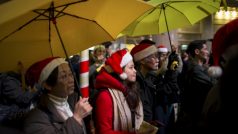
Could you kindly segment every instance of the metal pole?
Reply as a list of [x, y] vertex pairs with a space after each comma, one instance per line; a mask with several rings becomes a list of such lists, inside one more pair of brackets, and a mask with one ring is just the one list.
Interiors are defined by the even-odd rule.
[[162, 7], [165, 19], [167, 31], [168, 32], [168, 36], [171, 49], [172, 51], [172, 46], [171, 41], [170, 34], [168, 26], [167, 19], [166, 17], [164, 4], [162, 4]]

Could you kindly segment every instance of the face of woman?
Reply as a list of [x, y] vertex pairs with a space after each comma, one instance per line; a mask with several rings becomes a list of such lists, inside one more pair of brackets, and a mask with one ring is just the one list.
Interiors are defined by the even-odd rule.
[[53, 88], [52, 86], [51, 94], [55, 95], [59, 97], [65, 98], [66, 97], [74, 92], [74, 80], [73, 75], [70, 69], [68, 64], [64, 63], [65, 64], [61, 64], [58, 68], [59, 69], [58, 72], [58, 76], [56, 85]]
[[136, 80], [136, 71], [134, 67], [134, 63], [135, 62], [131, 61], [125, 66], [124, 71], [127, 75], [127, 81], [131, 82], [135, 82]]

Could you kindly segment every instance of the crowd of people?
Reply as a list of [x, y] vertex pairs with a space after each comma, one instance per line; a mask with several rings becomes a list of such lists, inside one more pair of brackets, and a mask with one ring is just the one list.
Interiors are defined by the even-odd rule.
[[[235, 127], [233, 123], [237, 117], [237, 113], [235, 109], [235, 91], [237, 79], [232, 78], [237, 75], [238, 61], [238, 38], [235, 37], [238, 33], [238, 18], [221, 27], [216, 33], [212, 42], [212, 54], [208, 51], [207, 40], [195, 40], [189, 43], [187, 50], [183, 54], [187, 54], [186, 58], [178, 52], [178, 46], [172, 43], [171, 50], [162, 44], [157, 44], [153, 41], [148, 39], [144, 39], [132, 48], [132, 50], [122, 49], [112, 52], [107, 51], [111, 44], [109, 43], [95, 46], [90, 58], [89, 83], [90, 96], [87, 98], [83, 98], [75, 87], [75, 82], [77, 79], [72, 75], [79, 70], [69, 68], [72, 61], [59, 57], [49, 57], [36, 62], [30, 66], [28, 70], [23, 74], [19, 75], [14, 73], [0, 73], [0, 131], [8, 133], [30, 134], [34, 133], [39, 134], [143, 134], [179, 134], [214, 133], [223, 130], [227, 132], [232, 132], [236, 131]], [[27, 76], [22, 80], [22, 76]], [[78, 66], [77, 60], [75, 65]]]

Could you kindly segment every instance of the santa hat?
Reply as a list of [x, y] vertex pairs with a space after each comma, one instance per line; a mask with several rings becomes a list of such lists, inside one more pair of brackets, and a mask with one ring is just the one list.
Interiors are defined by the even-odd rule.
[[235, 19], [224, 25], [215, 33], [214, 38], [212, 42], [212, 47], [213, 65], [208, 69], [208, 73], [212, 76], [217, 77], [221, 75], [222, 74], [222, 70], [219, 65], [220, 65], [220, 59], [222, 55], [228, 47], [232, 46], [233, 45], [238, 44], [238, 37], [237, 39], [238, 31], [238, 19]]
[[136, 62], [147, 57], [148, 56], [157, 52], [158, 52], [157, 47], [156, 49], [155, 45], [143, 43], [138, 45], [137, 45], [134, 47], [133, 48], [131, 51], [131, 55], [133, 56], [135, 62]]
[[45, 80], [47, 80], [49, 76], [55, 68], [64, 63], [68, 63], [64, 58], [54, 57], [50, 57], [43, 60], [37, 62], [30, 66], [26, 73], [26, 83], [31, 86], [34, 86], [35, 82], [36, 83], [42, 84]]
[[167, 53], [168, 52], [168, 48], [165, 46], [161, 44], [161, 45], [158, 46], [157, 49], [158, 47], [158, 52]]
[[124, 73], [122, 68], [127, 65], [131, 60], [132, 62], [132, 57], [128, 51], [127, 49], [121, 49], [123, 50], [119, 50], [113, 53], [105, 62], [105, 63], [104, 67], [106, 71], [110, 73], [113, 72], [117, 73], [123, 81], [124, 80], [128, 77], [127, 76], [126, 73]]

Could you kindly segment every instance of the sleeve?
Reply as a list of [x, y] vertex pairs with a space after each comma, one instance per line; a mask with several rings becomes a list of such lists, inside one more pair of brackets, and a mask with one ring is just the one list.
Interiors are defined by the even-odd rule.
[[177, 92], [178, 88], [177, 78], [178, 76], [178, 71], [167, 70], [165, 75], [164, 76], [164, 77], [159, 75], [157, 81], [157, 85], [156, 83], [158, 91], [161, 91], [165, 93], [165, 94], [169, 94], [173, 92], [173, 90], [176, 90]]
[[39, 95], [39, 92], [33, 92], [23, 91], [23, 89], [21, 87], [21, 82], [16, 79], [11, 77], [7, 77], [4, 81], [3, 83], [4, 91], [3, 89], [2, 93], [6, 99], [10, 101], [15, 103], [16, 104], [23, 106], [29, 106], [29, 105], [33, 99], [33, 98], [37, 96], [38, 93]]
[[182, 71], [183, 66], [183, 62], [181, 57], [182, 56], [178, 55], [178, 68], [177, 69], [180, 74]]
[[68, 118], [65, 122], [59, 123], [51, 122], [49, 116], [45, 113], [42, 111], [38, 109], [34, 110], [36, 111], [32, 111], [26, 119], [24, 125], [24, 132], [27, 134], [66, 134], [84, 134], [84, 131], [82, 126], [72, 117]]
[[165, 77], [159, 76], [158, 75], [157, 85], [158, 93], [157, 98], [158, 96], [158, 103], [165, 104], [178, 102], [179, 100], [179, 90], [180, 92], [179, 86], [177, 80], [178, 75], [178, 71], [168, 70], [167, 70], [165, 75], [163, 76]]
[[104, 90], [99, 93], [97, 98], [96, 100], [95, 117], [96, 121], [95, 119], [96, 131], [100, 134], [135, 134], [133, 133], [118, 131], [114, 131], [113, 128], [113, 104], [111, 96], [108, 90]]
[[192, 79], [198, 83], [200, 84], [198, 85], [202, 85], [206, 87], [211, 88], [213, 84], [212, 81], [211, 77], [205, 72], [200, 69], [199, 67], [195, 67], [194, 70]]

